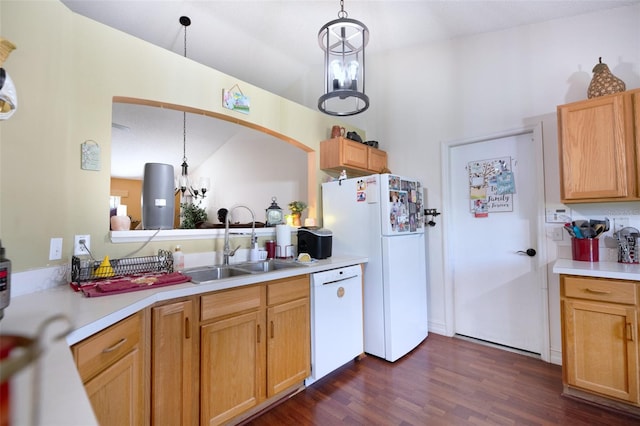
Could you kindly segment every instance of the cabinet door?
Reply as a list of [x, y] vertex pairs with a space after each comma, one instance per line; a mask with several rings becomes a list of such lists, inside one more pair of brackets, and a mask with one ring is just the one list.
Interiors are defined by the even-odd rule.
[[198, 383], [192, 378], [196, 375], [194, 358], [197, 354], [194, 350], [194, 342], [193, 301], [187, 300], [152, 308], [151, 404], [151, 419], [153, 424], [193, 425], [197, 418], [196, 393], [194, 387]]
[[274, 306], [269, 308], [267, 314], [267, 370], [268, 374], [267, 383], [268, 398], [303, 380], [310, 375], [310, 342], [309, 297], [300, 299]]
[[615, 200], [636, 197], [636, 179], [632, 121], [631, 116], [630, 97], [620, 94], [574, 103], [558, 107], [558, 113], [561, 190], [562, 202]]
[[343, 138], [341, 143], [342, 159], [342, 165], [368, 170], [368, 146], [364, 144], [344, 139]]
[[382, 170], [387, 168], [387, 153], [378, 149], [373, 148], [369, 148], [368, 164], [368, 168], [375, 173], [382, 173]]
[[264, 368], [265, 362], [264, 309], [224, 319], [201, 327], [201, 425], [217, 425], [241, 414], [264, 400], [264, 385], [266, 378]]
[[142, 368], [141, 361], [141, 350], [136, 347], [116, 362], [85, 383], [85, 388], [91, 402], [94, 412], [99, 423], [104, 426], [111, 425], [117, 426], [126, 425], [143, 425], [143, 407], [142, 382], [140, 373]]
[[622, 400], [636, 403], [638, 399], [637, 319], [635, 307], [614, 304], [565, 299], [562, 304], [564, 333], [563, 361], [565, 380], [570, 385]]

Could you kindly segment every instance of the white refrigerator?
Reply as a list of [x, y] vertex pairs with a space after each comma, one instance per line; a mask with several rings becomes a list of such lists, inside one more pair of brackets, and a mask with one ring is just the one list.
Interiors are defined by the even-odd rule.
[[368, 257], [364, 273], [364, 346], [365, 352], [393, 362], [410, 352], [428, 336], [426, 266], [423, 215], [423, 194], [421, 184], [417, 180], [391, 174], [379, 174], [324, 183], [322, 189], [323, 226], [332, 231], [332, 255], [364, 255]]

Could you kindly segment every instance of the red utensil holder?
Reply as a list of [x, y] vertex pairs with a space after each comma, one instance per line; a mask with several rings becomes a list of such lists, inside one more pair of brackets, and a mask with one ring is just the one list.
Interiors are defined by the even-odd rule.
[[581, 239], [577, 238], [572, 238], [572, 252], [573, 260], [580, 261], [595, 262], [599, 262], [599, 249], [598, 244], [599, 242], [597, 238], [585, 238]]

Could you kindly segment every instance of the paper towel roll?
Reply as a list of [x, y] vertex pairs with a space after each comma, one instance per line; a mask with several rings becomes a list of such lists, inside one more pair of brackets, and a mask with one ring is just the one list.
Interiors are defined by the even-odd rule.
[[291, 229], [289, 225], [283, 224], [281, 225], [276, 225], [276, 243], [277, 247], [276, 251], [279, 257], [287, 257], [287, 249], [291, 244]]
[[279, 224], [281, 225], [276, 225], [276, 239], [277, 245], [285, 247], [291, 244], [291, 230], [289, 225], [283, 224]]

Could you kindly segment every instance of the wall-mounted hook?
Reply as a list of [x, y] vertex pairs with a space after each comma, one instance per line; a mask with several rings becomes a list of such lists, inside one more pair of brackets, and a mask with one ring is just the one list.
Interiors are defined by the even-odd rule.
[[432, 227], [436, 225], [436, 222], [434, 221], [435, 217], [436, 217], [441, 214], [441, 213], [436, 210], [438, 209], [424, 209], [425, 221], [426, 224]]

